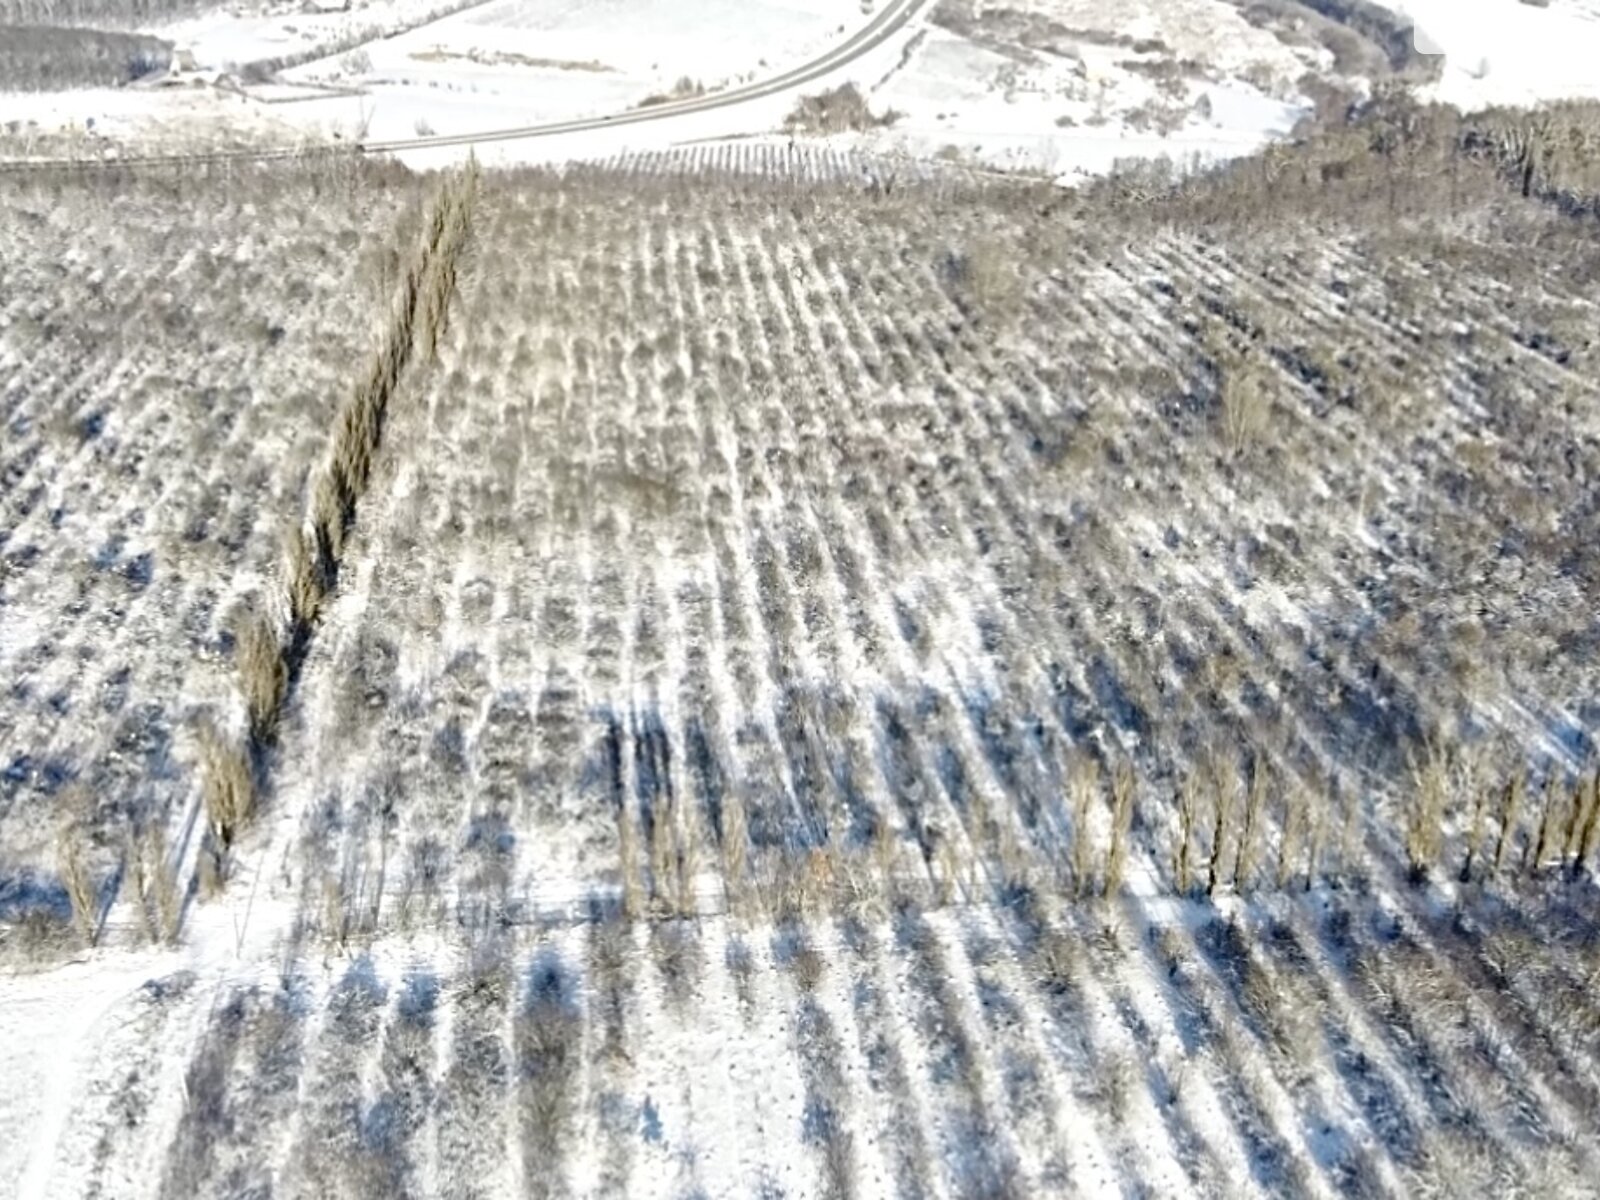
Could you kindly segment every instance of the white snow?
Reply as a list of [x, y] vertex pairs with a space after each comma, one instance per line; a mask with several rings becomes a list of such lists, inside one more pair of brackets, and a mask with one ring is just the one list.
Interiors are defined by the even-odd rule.
[[143, 954], [79, 961], [46, 973], [0, 980], [0, 1047], [5, 1047], [3, 1077], [7, 1083], [0, 1095], [0, 1120], [7, 1134], [0, 1142], [0, 1194], [27, 1200], [44, 1195], [51, 1178], [55, 1150], [99, 1042], [112, 1033], [110, 1015], [145, 982], [172, 968], [175, 956]]
[[[151, 132], [195, 146], [226, 140], [405, 140], [433, 135], [462, 135], [630, 112], [649, 97], [672, 96], [682, 81], [713, 96], [815, 60], [884, 11], [883, 3], [702, 0], [688, 19], [679, 8], [648, 0], [533, 5], [524, 0], [498, 0], [429, 22], [439, 0], [387, 0], [348, 12], [236, 15], [223, 10], [162, 31], [194, 54], [199, 73], [224, 71], [253, 59], [292, 54], [368, 29], [373, 39], [283, 72], [285, 82], [347, 88], [342, 95], [246, 84], [241, 94], [202, 87], [90, 91], [6, 100], [6, 113], [49, 132], [93, 126], [107, 140]], [[1069, 179], [1105, 171], [1121, 157], [1144, 155], [1213, 159], [1247, 153], [1291, 127], [1297, 114], [1291, 82], [1311, 63], [1215, 0], [1188, 0], [1170, 11], [1146, 3], [1126, 20], [1075, 0], [1049, 12], [1075, 27], [1141, 32], [1168, 48], [1153, 55], [1085, 39], [1075, 56], [1003, 53], [928, 24], [928, 7], [894, 37], [827, 76], [779, 94], [641, 124], [487, 145], [478, 154], [491, 163], [594, 160], [706, 141], [778, 133], [798, 97], [851, 82], [869, 94], [873, 108], [904, 114], [892, 128], [832, 139], [842, 146], [923, 157], [956, 156], [978, 165], [1045, 172]], [[1206, 73], [1164, 93], [1128, 59], [1157, 60], [1165, 53], [1207, 64]], [[465, 151], [407, 153], [414, 166], [435, 165]], [[1234, 77], [1247, 68], [1254, 85]]]
[[[400, 141], [433, 135], [466, 135], [631, 112], [648, 97], [671, 96], [682, 81], [713, 96], [814, 60], [884, 11], [885, 0], [697, 0], [690, 11], [655, 0], [495, 0], [462, 9], [447, 0], [376, 0], [341, 11], [301, 11], [298, 5], [226, 7], [158, 30], [195, 56], [189, 86], [87, 90], [39, 96], [0, 96], [0, 118], [43, 133], [76, 132], [91, 156], [130, 139], [171, 149], [336, 140]], [[891, 127], [826, 139], [837, 148], [962, 161], [977, 166], [1048, 174], [1065, 183], [1104, 172], [1124, 158], [1166, 156], [1183, 164], [1239, 156], [1289, 132], [1304, 107], [1294, 81], [1329, 64], [1327, 50], [1288, 47], [1223, 0], [1137, 0], [1113, 8], [1104, 0], [1016, 0], [1009, 7], [1070, 31], [1044, 47], [1007, 46], [983, 27], [966, 36], [932, 24], [930, 0], [908, 26], [871, 52], [820, 79], [776, 95], [616, 128], [488, 144], [477, 151], [489, 163], [592, 161], [726, 139], [778, 136], [798, 97], [849, 82], [861, 87], [875, 111], [902, 114]], [[1543, 7], [1512, 0], [1396, 0], [1395, 6], [1417, 21], [1420, 41], [1445, 53], [1444, 77], [1429, 94], [1465, 108], [1600, 95], [1600, 2], [1555, 0]], [[200, 82], [251, 61], [312, 53], [321, 46], [334, 51], [283, 73], [285, 84], [222, 90]], [[466, 151], [407, 152], [413, 166], [439, 166]], [[1156, 79], [1163, 64], [1181, 64], [1177, 77]], [[331, 85], [347, 94], [320, 92], [305, 85]]]
[[1088, 47], [1077, 64], [1058, 59], [1020, 73], [1013, 59], [941, 30], [933, 30], [917, 50], [907, 68], [873, 96], [874, 108], [903, 114], [888, 130], [838, 139], [863, 149], [888, 150], [921, 158], [944, 156], [992, 167], [1041, 171], [1067, 180], [1107, 172], [1119, 158], [1168, 155], [1177, 160], [1216, 160], [1248, 153], [1291, 129], [1302, 110], [1237, 79], [1195, 80], [1184, 100], [1165, 103], [1181, 126], [1169, 134], [1138, 128], [1135, 114], [1142, 106], [1163, 104], [1152, 82], [1111, 62], [1106, 47]]
[[1393, 7], [1415, 20], [1419, 50], [1438, 49], [1446, 59], [1443, 79], [1429, 90], [1434, 98], [1470, 110], [1490, 105], [1530, 105], [1561, 98], [1600, 98], [1600, 5], [1593, 0], [1551, 0], [1546, 7], [1515, 0], [1394, 0]]

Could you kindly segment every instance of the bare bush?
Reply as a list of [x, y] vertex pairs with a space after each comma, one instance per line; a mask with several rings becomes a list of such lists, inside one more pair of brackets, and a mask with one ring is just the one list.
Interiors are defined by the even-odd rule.
[[636, 919], [644, 913], [643, 888], [639, 870], [639, 846], [638, 819], [633, 805], [625, 798], [618, 808], [618, 847], [622, 910], [629, 919]]
[[1460, 876], [1461, 882], [1468, 882], [1473, 879], [1477, 862], [1483, 843], [1492, 795], [1488, 781], [1482, 778], [1477, 759], [1467, 761], [1463, 774], [1463, 789], [1472, 807], [1472, 814], [1467, 836], [1467, 844]]
[[936, 865], [936, 882], [938, 902], [941, 906], [949, 906], [954, 902], [960, 881], [961, 871], [958, 854], [952, 840], [949, 836], [941, 834], [936, 840], [933, 858]]
[[1429, 741], [1420, 759], [1413, 753], [1410, 764], [1411, 778], [1411, 796], [1406, 838], [1407, 854], [1411, 870], [1420, 877], [1437, 864], [1441, 846], [1443, 820], [1451, 783], [1452, 766], [1449, 754], [1438, 741]]
[[1252, 887], [1259, 867], [1260, 845], [1265, 822], [1270, 784], [1270, 769], [1265, 755], [1257, 753], [1251, 760], [1250, 775], [1245, 800], [1244, 819], [1234, 863], [1233, 881], [1236, 890], [1243, 891]]
[[1238, 795], [1237, 768], [1232, 756], [1220, 751], [1213, 751], [1206, 765], [1211, 782], [1214, 815], [1212, 852], [1209, 868], [1207, 893], [1215, 898], [1225, 880], [1236, 874], [1239, 854], [1236, 848], [1233, 861], [1234, 869], [1231, 875], [1225, 863], [1227, 848], [1231, 838]]
[[537, 957], [528, 979], [524, 998], [514, 1017], [514, 1043], [519, 1079], [520, 1135], [530, 1195], [555, 1197], [565, 1193], [562, 1175], [577, 1097], [575, 1085], [581, 1065], [582, 1013], [578, 1003], [577, 984], [564, 963], [548, 950]]
[[1075, 893], [1081, 897], [1092, 892], [1093, 846], [1089, 826], [1091, 807], [1101, 792], [1102, 778], [1098, 764], [1085, 756], [1075, 761], [1068, 772], [1068, 791], [1072, 805], [1072, 827], [1073, 845], [1072, 874]]
[[156, 931], [160, 940], [170, 943], [178, 938], [181, 914], [181, 896], [178, 882], [177, 865], [173, 859], [172, 850], [160, 824], [152, 821], [140, 842], [141, 850], [142, 874], [147, 886], [147, 904], [153, 904]]
[[322, 606], [328, 584], [318, 542], [307, 536], [305, 529], [297, 525], [288, 534], [285, 547], [285, 587], [291, 619], [297, 631], [307, 631], [314, 624]]
[[1574, 874], [1585, 870], [1593, 860], [1596, 849], [1600, 842], [1600, 767], [1588, 775], [1586, 784], [1581, 782], [1582, 798], [1573, 808], [1577, 816], [1574, 821], [1574, 837], [1569, 840], [1569, 853], [1573, 860]]
[[70, 816], [62, 825], [57, 838], [57, 869], [70, 904], [75, 926], [85, 946], [93, 947], [98, 939], [99, 917], [97, 894], [86, 860], [86, 835], [80, 820]]
[[1551, 854], [1556, 847], [1560, 828], [1565, 822], [1564, 805], [1569, 797], [1554, 770], [1547, 774], [1544, 787], [1536, 838], [1530, 845], [1526, 866], [1536, 872], [1548, 865]]
[[288, 671], [278, 637], [270, 619], [259, 611], [253, 611], [245, 620], [236, 644], [235, 659], [244, 698], [250, 736], [257, 745], [269, 745], [275, 740], [278, 722], [288, 683]]
[[865, 98], [854, 83], [846, 83], [829, 91], [801, 98], [785, 121], [785, 128], [797, 132], [816, 134], [832, 134], [855, 131], [860, 132], [893, 124], [899, 115], [891, 111], [878, 116], [872, 113]]
[[151, 884], [147, 874], [143, 841], [136, 831], [130, 830], [126, 837], [124, 847], [124, 859], [134, 900], [146, 938], [151, 942], [157, 942], [160, 936], [156, 918], [151, 901]]
[[250, 754], [246, 748], [222, 733], [211, 722], [203, 722], [197, 731], [200, 760], [202, 800], [212, 836], [224, 852], [231, 847], [236, 837], [253, 815], [256, 797], [255, 779]]
[[1223, 368], [1219, 388], [1221, 425], [1224, 441], [1230, 455], [1240, 457], [1255, 446], [1270, 428], [1271, 403], [1266, 372], [1250, 357], [1239, 357]]
[[741, 911], [747, 906], [748, 836], [744, 803], [739, 787], [735, 785], [729, 788], [724, 798], [722, 839], [721, 845], [724, 886], [730, 910]]
[[1175, 888], [1180, 896], [1186, 896], [1190, 893], [1193, 864], [1195, 830], [1197, 825], [1202, 792], [1197, 776], [1191, 773], [1179, 786], [1176, 799], [1176, 812], [1178, 828], [1177, 843], [1173, 860], [1173, 875]]
[[1119, 894], [1125, 877], [1132, 822], [1136, 783], [1132, 765], [1124, 760], [1117, 763], [1112, 772], [1111, 785], [1111, 840], [1108, 852], [1103, 893], [1106, 897]]
[[125, 864], [132, 890], [132, 895], [145, 936], [153, 943], [175, 941], [178, 932], [181, 904], [178, 887], [176, 865], [172, 862], [162, 823], [153, 819], [142, 827], [135, 825], [128, 830], [123, 848]]
[[704, 83], [689, 76], [682, 76], [676, 82], [671, 90], [665, 93], [652, 93], [638, 103], [637, 108], [649, 108], [704, 96], [707, 92]]
[[991, 324], [1000, 324], [1013, 321], [1024, 311], [1026, 299], [1026, 287], [1022, 271], [1021, 248], [1007, 240], [991, 235], [973, 240], [964, 251], [950, 259], [947, 268], [954, 285], [957, 301], [972, 315]]
[[1281, 826], [1277, 872], [1277, 887], [1282, 890], [1287, 888], [1294, 872], [1296, 860], [1308, 839], [1309, 827], [1309, 804], [1305, 785], [1298, 780], [1291, 780], [1286, 784], [1283, 795], [1283, 814]]
[[676, 912], [682, 907], [675, 895], [680, 876], [676, 866], [677, 841], [673, 825], [674, 810], [664, 801], [659, 798], [648, 814], [650, 833], [649, 855], [652, 902], [654, 909], [663, 914]]
[[1525, 779], [1521, 771], [1513, 773], [1503, 789], [1499, 815], [1499, 827], [1494, 858], [1494, 875], [1501, 876], [1509, 859], [1512, 845], [1520, 821]]

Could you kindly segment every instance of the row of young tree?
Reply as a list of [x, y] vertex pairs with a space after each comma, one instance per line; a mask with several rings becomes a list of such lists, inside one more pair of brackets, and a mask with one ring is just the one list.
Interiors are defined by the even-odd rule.
[[53, 91], [89, 86], [117, 86], [166, 69], [171, 63], [172, 44], [148, 35], [87, 29], [0, 25], [0, 89], [19, 91]]

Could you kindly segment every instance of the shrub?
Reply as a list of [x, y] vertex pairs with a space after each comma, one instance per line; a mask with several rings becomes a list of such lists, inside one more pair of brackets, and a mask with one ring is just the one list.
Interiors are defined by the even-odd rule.
[[288, 683], [288, 672], [278, 637], [268, 617], [260, 611], [254, 611], [246, 618], [236, 644], [235, 659], [245, 703], [250, 737], [259, 746], [270, 745], [274, 739]]
[[74, 923], [84, 944], [91, 947], [96, 943], [98, 935], [98, 905], [96, 891], [84, 858], [86, 836], [82, 824], [74, 817], [67, 820], [60, 829], [57, 840], [57, 864], [59, 873], [70, 904]]
[[231, 847], [237, 834], [252, 815], [255, 807], [255, 781], [250, 756], [246, 748], [223, 735], [212, 723], [201, 723], [198, 733], [200, 754], [202, 798], [211, 833], [222, 850]]
[[1072, 874], [1075, 893], [1080, 897], [1088, 895], [1092, 889], [1093, 849], [1089, 826], [1091, 805], [1101, 792], [1101, 775], [1097, 762], [1085, 756], [1073, 763], [1068, 773], [1068, 791], [1072, 801], [1072, 826], [1073, 848]]
[[1269, 427], [1271, 404], [1266, 375], [1263, 369], [1250, 359], [1238, 358], [1222, 369], [1219, 387], [1220, 410], [1224, 440], [1229, 454], [1237, 459], [1257, 444]]
[[1112, 774], [1112, 820], [1111, 843], [1108, 855], [1104, 892], [1108, 896], [1113, 896], [1120, 892], [1125, 875], [1133, 811], [1135, 780], [1131, 764], [1124, 761], [1118, 763]]
[[975, 239], [960, 253], [952, 256], [947, 264], [958, 302], [969, 314], [989, 323], [1007, 322], [1017, 317], [1023, 309], [1026, 296], [1025, 280], [1020, 270], [1022, 247], [996, 237], [988, 236]]
[[1234, 866], [1233, 878], [1235, 890], [1244, 890], [1251, 886], [1257, 871], [1262, 827], [1265, 819], [1267, 800], [1270, 787], [1270, 768], [1264, 755], [1258, 754], [1253, 757], [1245, 803], [1244, 822], [1240, 835]]
[[1411, 760], [1412, 796], [1407, 828], [1406, 847], [1411, 871], [1420, 876], [1437, 863], [1442, 835], [1442, 824], [1450, 783], [1451, 763], [1447, 752], [1436, 742], [1429, 742], [1420, 761], [1414, 754]]
[[1519, 770], [1509, 779], [1503, 791], [1499, 817], [1499, 826], [1494, 859], [1494, 875], [1500, 875], [1508, 861], [1511, 847], [1520, 818], [1525, 782], [1523, 774]]
[[851, 131], [862, 132], [893, 124], [899, 115], [891, 110], [879, 116], [872, 113], [865, 98], [854, 83], [847, 83], [829, 91], [801, 98], [785, 122], [785, 128], [792, 132], [825, 135]]

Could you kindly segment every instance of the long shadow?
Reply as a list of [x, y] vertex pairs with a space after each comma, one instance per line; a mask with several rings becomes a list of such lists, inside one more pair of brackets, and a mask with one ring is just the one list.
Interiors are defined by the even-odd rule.
[[[1241, 1140], [1253, 1181], [1271, 1195], [1293, 1194], [1296, 1182], [1291, 1168], [1292, 1154], [1257, 1098], [1232, 1075], [1219, 1073], [1217, 1091], [1225, 1116]], [[1143, 952], [1152, 958], [1150, 970], [1160, 980], [1164, 1000], [1172, 1014], [1188, 1055], [1222, 1045], [1223, 1024], [1233, 1019], [1231, 1014], [1213, 1013], [1197, 981], [1182, 962], [1166, 962], [1155, 952], [1153, 926], [1148, 937], [1139, 939]]]
[[[1421, 1165], [1420, 1133], [1400, 1102], [1399, 1086], [1386, 1070], [1361, 1050], [1346, 1022], [1337, 1015], [1328, 984], [1321, 977], [1291, 926], [1284, 922], [1273, 921], [1259, 940], [1264, 952], [1284, 970], [1293, 972], [1315, 991], [1319, 1007], [1318, 1021], [1341, 1085], [1350, 1102], [1387, 1157], [1402, 1169]], [[1357, 1173], [1361, 1163], [1348, 1159], [1331, 1161], [1328, 1167], [1347, 1192], [1359, 1181], [1365, 1186], [1366, 1172]]]
[[[1391, 1054], [1401, 1063], [1420, 1092], [1434, 1124], [1472, 1139], [1489, 1140], [1490, 1134], [1479, 1116], [1459, 1096], [1451, 1073], [1438, 1055], [1427, 1031], [1417, 1024], [1417, 1014], [1383, 989], [1369, 989], [1367, 1004], [1373, 1009], [1374, 1023]], [[1318, 925], [1318, 933], [1325, 955], [1347, 975], [1359, 977], [1363, 959], [1396, 953], [1408, 939], [1392, 916], [1374, 910], [1365, 920], [1349, 906], [1336, 905]]]

